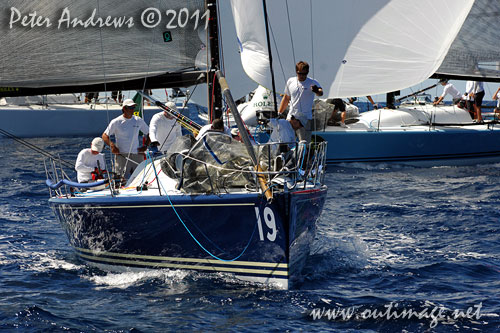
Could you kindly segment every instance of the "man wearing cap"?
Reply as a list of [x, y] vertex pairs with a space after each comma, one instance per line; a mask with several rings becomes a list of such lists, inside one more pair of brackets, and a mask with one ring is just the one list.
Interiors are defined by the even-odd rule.
[[[138, 164], [144, 160], [144, 156], [143, 152], [146, 150], [149, 143], [149, 128], [142, 118], [138, 117], [133, 114], [137, 104], [131, 99], [127, 99], [123, 101], [122, 115], [112, 120], [102, 135], [104, 142], [110, 146], [115, 159], [115, 173], [124, 178], [128, 178], [133, 172]], [[140, 147], [138, 137], [140, 130], [146, 137], [146, 146]], [[110, 139], [111, 135], [115, 135], [115, 144]]]
[[459, 91], [453, 86], [454, 85], [450, 83], [449, 84], [447, 79], [440, 79], [439, 82], [444, 87], [442, 95], [435, 101], [432, 103], [435, 105], [439, 104], [444, 98], [447, 94], [451, 95], [453, 100], [453, 104], [457, 104], [459, 103], [461, 99], [461, 95]]
[[[178, 136], [182, 136], [182, 131], [181, 127], [174, 117], [167, 112], [163, 111], [155, 114], [152, 118], [150, 122], [150, 134], [151, 146], [157, 148], [161, 152], [165, 153]], [[177, 109], [175, 103], [171, 101], [166, 103], [166, 107], [172, 110], [177, 112]]]
[[92, 140], [91, 144], [91, 148], [86, 148], [80, 151], [77, 158], [75, 166], [75, 170], [77, 171], [77, 179], [79, 183], [86, 183], [92, 181], [92, 173], [97, 169], [101, 170], [105, 170], [105, 165], [104, 156], [101, 152], [104, 146], [104, 142], [101, 138], [97, 137]]
[[287, 82], [285, 89], [285, 93], [280, 105], [278, 112], [283, 114], [290, 101], [290, 110], [287, 117], [288, 120], [293, 116], [301, 122], [302, 127], [295, 131], [300, 141], [305, 140], [310, 143], [312, 127], [312, 111], [314, 96], [323, 96], [323, 91], [318, 81], [307, 76], [309, 72], [309, 64], [304, 61], [299, 61], [296, 65], [296, 72], [297, 76], [290, 78]]
[[232, 128], [230, 132], [231, 134], [231, 136], [234, 140], [242, 142], [242, 139], [239, 132], [238, 128]]

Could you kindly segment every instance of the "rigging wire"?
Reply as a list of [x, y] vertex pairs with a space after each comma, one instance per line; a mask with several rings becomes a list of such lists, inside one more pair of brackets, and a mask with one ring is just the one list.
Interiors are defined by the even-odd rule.
[[[100, 42], [101, 50], [101, 54], [102, 66], [104, 85], [104, 89], [106, 101], [105, 103], [106, 107], [106, 108], [107, 119], [108, 125], [110, 121], [108, 103], [107, 92], [107, 87], [106, 89], [107, 83], [106, 70], [104, 58], [104, 50], [103, 41], [102, 30], [102, 26], [100, 26], [99, 29]], [[100, 18], [100, 0], [97, 0], [97, 14]], [[95, 103], [97, 104], [97, 96], [96, 99]], [[96, 107], [95, 105], [94, 108]]]
[[276, 52], [278, 58], [278, 62], [280, 66], [282, 73], [283, 78], [283, 82], [286, 83], [287, 79], [285, 73], [285, 71], [283, 67], [283, 63], [280, 56], [279, 50], [276, 43], [276, 39], [274, 35], [271, 22], [269, 22], [269, 27], [272, 37], [272, 38]]
[[314, 62], [315, 64], [314, 57], [314, 40], [313, 21], [313, 13], [312, 0], [310, 0], [310, 20], [311, 38], [311, 51], [312, 69], [312, 76], [315, 77], [315, 76], [314, 67], [315, 69]]
[[286, 0], [286, 9], [288, 22], [289, 30], [290, 39], [291, 43], [292, 51], [294, 61], [294, 65], [296, 63], [296, 59], [295, 54], [292, 33], [290, 15], [288, 5], [288, 0]]
[[[311, 39], [311, 50], [312, 72], [312, 76], [315, 77], [314, 70], [315, 66], [314, 55], [314, 40], [313, 21], [313, 15], [312, 0], [309, 1], [310, 13], [310, 19]], [[317, 122], [316, 112], [312, 112], [313, 120], [312, 118], [313, 123], [313, 127], [314, 125], [313, 131], [317, 130], [316, 126]]]
[[[106, 110], [107, 120], [108, 126], [110, 122], [109, 107], [108, 109], [107, 96], [107, 87], [106, 89], [107, 83], [106, 70], [104, 56], [104, 50], [103, 41], [102, 28], [100, 25], [99, 29], [100, 43], [101, 49], [101, 53], [102, 67], [104, 84], [104, 88], [106, 99]], [[112, 169], [116, 168], [114, 159], [113, 159], [111, 155], [110, 160], [110, 161]], [[99, 17], [100, 15], [100, 0], [97, 0], [97, 13]]]
[[220, 19], [221, 15], [220, 14], [220, 9], [219, 2], [217, 2], [217, 8], [216, 6], [217, 11], [217, 15], [218, 25], [217, 24], [218, 30], [218, 37], [219, 47], [220, 53], [219, 51], [220, 57], [220, 68], [221, 72], [225, 75], [225, 69], [223, 43], [222, 27], [222, 23]]
[[276, 95], [276, 91], [275, 76], [273, 66], [273, 60], [272, 55], [270, 38], [269, 31], [269, 23], [268, 25], [269, 20], [268, 17], [266, 0], [263, 0], [263, 4], [265, 23], [267, 44], [269, 61], [269, 65], [272, 83], [272, 94], [274, 105], [274, 110], [278, 115], [277, 102]]
[[[175, 214], [186, 230], [192, 238], [198, 245], [202, 249], [208, 254], [212, 257], [220, 261], [227, 262], [231, 262], [236, 260], [240, 258], [247, 250], [250, 245], [253, 238], [254, 238], [255, 232], [257, 228], [257, 221], [255, 224], [252, 234], [249, 239], [246, 245], [243, 249], [240, 254], [235, 257], [231, 259], [223, 259], [215, 255], [203, 246], [198, 240], [192, 233], [183, 220], [172, 202], [168, 193], [163, 186], [163, 185], [159, 180], [158, 176], [155, 171], [155, 175], [157, 178], [158, 182], [165, 193], [168, 200]], [[148, 152], [147, 157], [149, 162], [154, 163], [154, 162]], [[209, 239], [202, 233], [209, 241], [210, 243], [215, 244]], [[219, 248], [218, 246], [215, 247]]]
[[0, 129], [0, 133], [7, 137], [11, 138], [17, 142], [22, 144], [31, 149], [47, 157], [59, 162], [67, 167], [73, 168], [74, 164], [64, 160], [59, 157], [52, 154], [45, 150], [14, 135], [2, 129]]

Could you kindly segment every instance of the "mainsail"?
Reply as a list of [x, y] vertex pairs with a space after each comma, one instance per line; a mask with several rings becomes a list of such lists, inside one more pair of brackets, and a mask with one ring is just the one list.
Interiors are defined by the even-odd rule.
[[[184, 79], [180, 73], [195, 72], [206, 67], [206, 43], [200, 37], [205, 38], [205, 28], [209, 18], [203, 0], [184, 2], [169, 0], [148, 1], [144, 0], [106, 0], [84, 1], [69, 0], [55, 1], [7, 0], [2, 3], [4, 9], [0, 17], [0, 85], [2, 93], [14, 92], [25, 88], [32, 89], [70, 87], [83, 90], [85, 86], [123, 82], [135, 82], [142, 85], [146, 77], [156, 78], [164, 76], [160, 81], [168, 83], [170, 74], [177, 81]], [[191, 84], [200, 74], [191, 76], [191, 81], [183, 84]], [[180, 87], [183, 82], [175, 82]]]
[[[420, 83], [429, 77], [440, 65], [472, 6], [474, 0], [426, 0], [418, 1], [396, 0], [351, 1], [333, 0], [304, 1], [300, 0], [274, 0], [267, 2], [274, 65], [277, 79], [277, 90], [282, 92], [287, 78], [295, 75], [295, 63], [300, 60], [308, 61], [312, 67], [309, 74], [320, 82], [329, 97], [345, 97], [384, 93], [405, 88]], [[271, 89], [262, 0], [231, 0], [240, 47], [242, 63], [247, 75], [261, 85]]]
[[500, 1], [496, 0], [476, 0], [463, 26], [450, 48], [446, 57], [436, 73], [436, 77], [445, 77], [459, 79], [469, 79], [487, 81], [500, 81]]

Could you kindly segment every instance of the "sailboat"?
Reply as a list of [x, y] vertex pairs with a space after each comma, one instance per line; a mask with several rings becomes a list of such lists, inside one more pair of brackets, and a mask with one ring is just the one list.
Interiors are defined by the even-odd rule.
[[[103, 92], [98, 99], [86, 104], [84, 94], [71, 93], [55, 95], [21, 96], [0, 98], [0, 134], [9, 137], [53, 137], [100, 136], [110, 120], [122, 114], [122, 107], [119, 100], [112, 100], [110, 92]], [[185, 95], [177, 97], [173, 94], [173, 89], [165, 89], [169, 100], [174, 102], [184, 115], [194, 114], [205, 109], [196, 103], [188, 100]], [[161, 111], [157, 106], [143, 105], [142, 116], [145, 121], [149, 123], [153, 115]], [[130, 97], [134, 96], [136, 92], [131, 90]]]
[[[500, 82], [499, 54], [500, 6], [498, 1], [479, 0], [449, 1], [421, 1], [417, 2], [380, 0], [367, 2], [359, 1], [320, 1], [308, 2], [288, 0], [268, 2], [268, 20], [271, 27], [275, 66], [282, 69], [276, 81], [276, 92], [283, 92], [286, 79], [293, 76], [294, 64], [299, 60], [308, 60], [312, 67], [309, 74], [320, 82], [326, 94], [325, 100], [317, 102], [315, 109], [315, 134], [317, 141], [328, 141], [327, 163], [332, 164], [353, 162], [398, 163], [425, 166], [470, 164], [500, 162], [500, 126], [494, 121], [476, 124], [467, 111], [454, 106], [434, 106], [430, 104], [403, 105], [398, 108], [382, 109], [362, 113], [345, 127], [327, 125], [333, 107], [324, 102], [328, 98], [344, 98], [393, 92], [419, 84], [430, 77]], [[249, 16], [237, 15], [244, 6], [251, 7], [251, 2], [232, 0], [238, 8], [233, 8], [241, 51], [242, 65], [256, 83], [269, 89], [273, 89], [267, 70], [267, 60], [265, 33], [257, 28], [264, 26]], [[253, 6], [259, 8], [256, 1]]]
[[[95, 3], [76, 1], [63, 1], [75, 19], [77, 27], [60, 30], [47, 26], [30, 29], [21, 25], [8, 30], [2, 40], [10, 40], [11, 51], [0, 51], [0, 59], [7, 61], [0, 81], [2, 85], [16, 88], [4, 90], [25, 94], [47, 92], [96, 91], [138, 89], [143, 96], [171, 115], [194, 135], [199, 132], [201, 126], [146, 94], [143, 90], [166, 86], [188, 86], [206, 83], [212, 118], [220, 118], [226, 101], [239, 130], [242, 142], [223, 133], [208, 131], [199, 141], [188, 135], [177, 138], [166, 155], [160, 156], [147, 152], [147, 159], [140, 164], [124, 186], [108, 173], [105, 179], [86, 184], [76, 183], [70, 179], [59, 161], [52, 159], [46, 163], [47, 183], [50, 193], [49, 203], [78, 256], [90, 264], [106, 269], [179, 269], [221, 274], [287, 289], [300, 279], [314, 236], [316, 222], [322, 211], [327, 192], [324, 184], [326, 143], [308, 146], [297, 143], [271, 143], [263, 145], [252, 145], [239, 115], [228, 85], [221, 70], [218, 35], [217, 1], [154, 1], [155, 7], [144, 7], [144, 1], [100, 0]], [[60, 12], [61, 2], [45, 1], [32, 2], [8, 0], [8, 8], [15, 7], [20, 13], [35, 13], [46, 18]], [[36, 56], [23, 57], [28, 47], [23, 38], [40, 46]], [[122, 19], [130, 23], [120, 28], [104, 24]], [[155, 25], [154, 14], [165, 15], [164, 23]], [[20, 56], [14, 56], [9, 52], [19, 52]], [[57, 56], [57, 65], [52, 60]]]

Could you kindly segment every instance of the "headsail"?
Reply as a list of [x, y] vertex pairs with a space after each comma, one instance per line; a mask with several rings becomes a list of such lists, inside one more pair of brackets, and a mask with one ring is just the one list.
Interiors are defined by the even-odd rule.
[[453, 42], [447, 55], [442, 64], [436, 72], [436, 76], [440, 76], [458, 79], [471, 79], [487, 81], [500, 81], [500, 1], [496, 0], [476, 0], [461, 30]]
[[203, 0], [188, 1], [158, 0], [153, 1], [137, 0], [126, 1], [112, 0], [79, 1], [73, 0], [49, 1], [7, 0], [2, 4], [5, 9], [0, 16], [0, 87], [17, 88], [36, 88], [95, 85], [105, 83], [130, 82], [147, 77], [156, 77], [171, 73], [179, 79], [179, 73], [198, 70], [206, 65], [196, 60], [206, 59], [206, 43], [201, 39], [208, 19]]
[[[403, 0], [346, 1], [334, 0], [311, 1], [291, 0], [274, 0], [267, 3], [272, 39], [275, 68], [284, 69], [277, 75], [278, 91], [282, 91], [287, 78], [294, 75], [294, 63], [299, 60], [306, 60], [313, 66], [310, 74], [322, 84], [329, 97], [363, 96], [401, 89], [420, 83], [434, 73], [441, 63], [473, 4], [473, 0], [425, 0], [414, 2]], [[231, 0], [239, 39], [243, 66], [249, 77], [266, 87], [270, 88], [269, 69], [265, 65], [268, 60], [261, 0]]]

